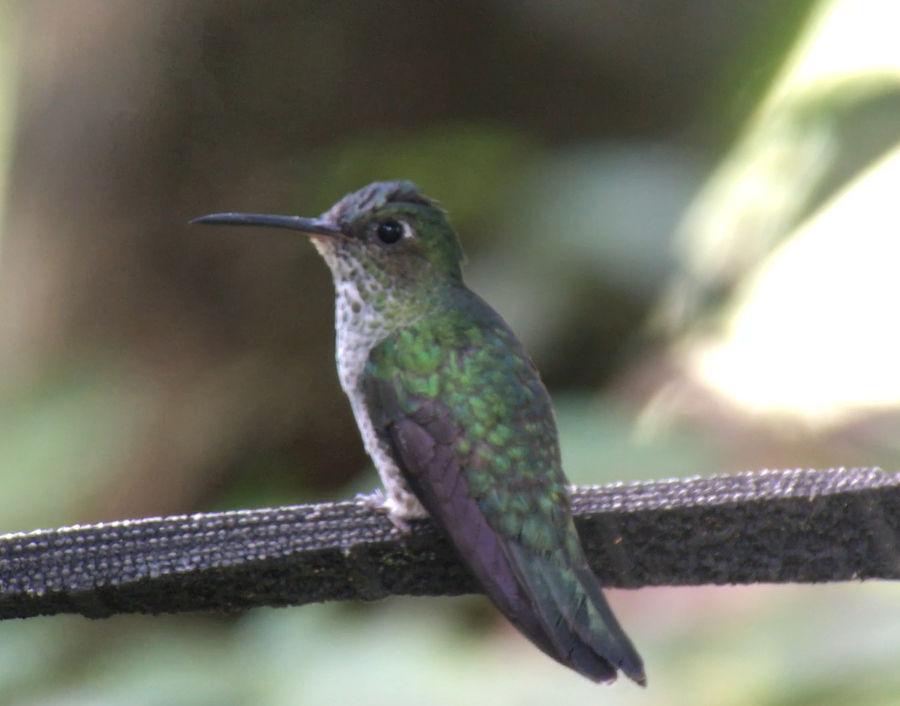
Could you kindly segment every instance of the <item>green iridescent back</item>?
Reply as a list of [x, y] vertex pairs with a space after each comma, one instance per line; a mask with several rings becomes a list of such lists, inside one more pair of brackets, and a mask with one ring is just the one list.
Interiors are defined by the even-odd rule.
[[568, 550], [569, 555], [578, 554], [577, 539], [571, 522], [566, 479], [562, 470], [558, 438], [550, 398], [525, 350], [502, 319], [472, 291], [460, 286], [442, 292], [433, 311], [387, 338], [371, 351], [365, 373], [382, 393], [376, 404], [390, 419], [413, 418], [427, 406], [431, 414], [444, 416], [441, 426], [455, 436], [449, 444], [468, 485], [468, 495], [475, 500], [495, 532], [518, 540], [528, 550], [543, 554]]

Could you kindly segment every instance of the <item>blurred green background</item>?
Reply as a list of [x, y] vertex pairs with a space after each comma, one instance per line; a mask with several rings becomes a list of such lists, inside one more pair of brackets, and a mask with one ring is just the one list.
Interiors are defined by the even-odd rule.
[[[248, 0], [0, 0], [0, 532], [184, 512], [335, 499], [376, 485], [333, 370], [333, 294], [327, 269], [304, 240], [284, 234], [190, 229], [192, 217], [227, 210], [317, 215], [342, 195], [376, 179], [411, 178], [447, 208], [469, 255], [467, 281], [506, 317], [535, 357], [556, 402], [566, 469], [574, 484], [605, 483], [787, 466], [897, 465], [900, 458], [900, 338], [896, 334], [900, 161], [900, 6], [890, 0], [449, 0], [371, 1]], [[791, 705], [900, 703], [900, 588], [873, 584], [612, 590], [609, 599], [646, 660], [649, 686], [598, 687], [554, 664], [518, 636], [481, 597], [322, 605], [219, 616], [128, 616], [93, 622], [69, 616], [0, 623], [0, 703], [16, 706], [386, 704], [532, 704]]]

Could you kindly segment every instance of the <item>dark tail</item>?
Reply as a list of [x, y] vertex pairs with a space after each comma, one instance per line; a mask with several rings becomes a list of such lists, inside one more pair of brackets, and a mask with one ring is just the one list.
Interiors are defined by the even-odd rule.
[[[574, 566], [560, 561], [560, 555], [540, 556], [514, 545], [509, 548], [512, 567], [524, 592], [530, 597], [533, 614], [525, 621], [515, 621], [525, 635], [556, 660], [597, 682], [613, 682], [619, 669], [642, 687], [646, 682], [642, 660], [619, 624], [602, 594], [597, 580], [588, 568], [583, 556], [575, 557]], [[533, 634], [520, 622], [541, 626], [541, 634]]]
[[[457, 462], [446, 446], [437, 445], [428, 431], [411, 420], [400, 420], [389, 427], [389, 438], [407, 482], [455, 547], [461, 559], [473, 572], [486, 593], [503, 614], [540, 649], [562, 664], [597, 682], [614, 682], [619, 669], [641, 686], [646, 682], [641, 659], [609, 608], [577, 542], [545, 553], [535, 553], [524, 548], [517, 539], [503, 535], [491, 526], [476, 499], [471, 497]], [[576, 532], [570, 521], [568, 531]]]

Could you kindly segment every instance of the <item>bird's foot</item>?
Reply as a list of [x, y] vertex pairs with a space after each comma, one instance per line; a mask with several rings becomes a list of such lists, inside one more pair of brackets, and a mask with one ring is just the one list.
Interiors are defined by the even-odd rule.
[[377, 489], [370, 494], [357, 494], [357, 501], [365, 507], [387, 515], [392, 524], [402, 532], [407, 532], [411, 529], [408, 521], [428, 517], [428, 513], [415, 496], [409, 493], [404, 493], [400, 496], [394, 495], [386, 496], [381, 489]]

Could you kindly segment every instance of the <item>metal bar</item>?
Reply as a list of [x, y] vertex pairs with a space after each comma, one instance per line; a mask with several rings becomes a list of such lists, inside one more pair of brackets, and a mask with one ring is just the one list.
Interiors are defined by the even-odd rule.
[[[430, 521], [416, 522], [408, 535], [400, 532], [384, 517], [354, 501], [135, 520], [0, 536], [0, 619], [75, 612], [95, 619], [121, 613], [170, 613], [192, 611], [235, 611], [257, 606], [279, 606], [348, 599], [373, 600], [392, 595], [458, 595], [479, 590]], [[844, 581], [854, 579], [900, 577], [900, 475], [873, 469], [767, 471], [682, 480], [574, 489], [573, 508], [588, 558], [604, 585], [631, 588], [646, 586]]]

